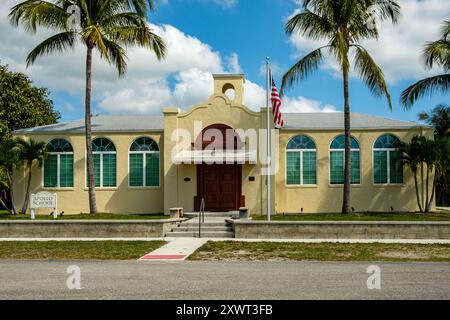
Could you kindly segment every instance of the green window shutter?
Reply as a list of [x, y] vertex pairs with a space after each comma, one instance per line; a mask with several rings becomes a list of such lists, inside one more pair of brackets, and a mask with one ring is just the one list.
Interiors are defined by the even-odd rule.
[[60, 157], [60, 187], [63, 188], [69, 188], [73, 187], [73, 155], [71, 154], [61, 154]]
[[300, 152], [287, 152], [286, 155], [286, 162], [287, 160], [286, 168], [287, 184], [290, 185], [299, 185], [300, 183]]
[[159, 185], [159, 170], [160, 172], [159, 163], [159, 154], [146, 154], [146, 186], [149, 187], [158, 187]]
[[374, 151], [374, 182], [377, 184], [383, 184], [388, 183], [387, 166], [387, 151]]
[[399, 160], [401, 156], [401, 152], [397, 151], [390, 151], [390, 183], [396, 184], [397, 183], [403, 183], [403, 168], [401, 160]]
[[330, 183], [333, 184], [343, 184], [344, 182], [344, 152], [340, 151], [334, 151], [330, 152]]
[[316, 152], [303, 152], [303, 184], [308, 185], [312, 185], [317, 183], [316, 166]]
[[360, 174], [360, 152], [358, 151], [351, 151], [351, 184], [359, 184], [361, 183]]
[[116, 154], [103, 154], [103, 187], [107, 188], [108, 187], [116, 187]]
[[144, 186], [143, 175], [144, 166], [143, 161], [143, 154], [130, 154], [129, 157], [129, 183], [130, 187], [142, 187]]
[[56, 155], [49, 155], [47, 159], [45, 160], [44, 165], [44, 187], [47, 188], [53, 188], [57, 187], [57, 160], [58, 156]]

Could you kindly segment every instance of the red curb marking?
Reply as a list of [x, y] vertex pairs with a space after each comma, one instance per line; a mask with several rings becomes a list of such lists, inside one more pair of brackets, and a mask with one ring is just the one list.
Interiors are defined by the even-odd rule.
[[140, 259], [145, 260], [181, 260], [185, 258], [187, 256], [185, 255], [147, 255]]

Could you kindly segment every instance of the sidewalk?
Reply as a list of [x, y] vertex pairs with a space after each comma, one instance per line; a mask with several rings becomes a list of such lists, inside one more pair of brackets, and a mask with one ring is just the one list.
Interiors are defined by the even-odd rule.
[[167, 244], [165, 246], [161, 247], [139, 259], [141, 261], [183, 261], [187, 258], [208, 241], [207, 239], [191, 238], [178, 238], [171, 241]]
[[256, 242], [269, 242], [316, 243], [380, 243], [393, 244], [397, 243], [402, 244], [450, 244], [450, 239], [393, 239], [259, 239], [213, 238], [172, 238], [166, 237], [168, 238], [0, 238], [0, 242], [25, 241], [23, 242], [38, 241], [160, 241], [173, 242], [181, 240], [183, 241], [196, 240], [200, 240], [205, 243], [209, 241], [217, 242], [218, 241]]

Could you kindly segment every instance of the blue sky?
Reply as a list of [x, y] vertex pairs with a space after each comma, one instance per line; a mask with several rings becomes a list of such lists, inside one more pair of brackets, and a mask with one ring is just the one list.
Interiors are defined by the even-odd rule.
[[[284, 22], [298, 7], [296, 0], [227, 0], [160, 0], [156, 12], [150, 16], [156, 32], [165, 38], [169, 45], [169, 58], [160, 64], [145, 52], [133, 49], [130, 53], [129, 71], [125, 79], [118, 79], [112, 67], [98, 61], [94, 68], [94, 113], [105, 114], [150, 113], [157, 114], [166, 106], [178, 106], [184, 109], [206, 98], [212, 93], [211, 74], [221, 72], [243, 72], [248, 80], [246, 87], [246, 103], [256, 111], [264, 102], [264, 75], [261, 70], [267, 55], [271, 57], [278, 87], [282, 74], [301, 56], [319, 45], [297, 36], [290, 38], [284, 33]], [[365, 45], [385, 72], [394, 104], [393, 112], [389, 110], [385, 99], [373, 97], [357, 77], [352, 77], [350, 85], [351, 111], [385, 116], [405, 120], [415, 120], [418, 112], [429, 109], [440, 102], [448, 101], [448, 97], [440, 96], [420, 100], [410, 112], [404, 112], [398, 102], [400, 93], [406, 87], [422, 77], [434, 74], [439, 70], [424, 71], [420, 58], [420, 51], [425, 41], [437, 39], [439, 27], [443, 20], [450, 15], [450, 6], [448, 0], [402, 0], [403, 14], [399, 26], [381, 25], [381, 36], [378, 42], [369, 42]], [[0, 48], [0, 61], [9, 64], [12, 69], [28, 73], [38, 85], [50, 87], [56, 107], [61, 111], [63, 121], [83, 117], [83, 64], [84, 52], [81, 47], [62, 56], [43, 58], [33, 67], [25, 69], [25, 54], [50, 33], [44, 32], [34, 35], [26, 34], [24, 30], [11, 28], [5, 18], [8, 8], [17, 1], [7, 0], [0, 5], [0, 35], [4, 44]], [[331, 57], [324, 64], [320, 71], [288, 92], [282, 108], [286, 111], [342, 111], [342, 82]]]

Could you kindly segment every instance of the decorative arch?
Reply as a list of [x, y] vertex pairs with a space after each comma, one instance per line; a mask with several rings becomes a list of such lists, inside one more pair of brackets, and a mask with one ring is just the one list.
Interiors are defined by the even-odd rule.
[[43, 173], [43, 184], [44, 188], [72, 188], [74, 185], [74, 159], [73, 148], [70, 142], [65, 139], [57, 138], [48, 142], [47, 147], [48, 157], [44, 160]]
[[[94, 182], [96, 188], [113, 188], [117, 187], [117, 155], [116, 148], [114, 144], [110, 139], [102, 137], [98, 137], [92, 141], [93, 154], [94, 168]], [[86, 177], [86, 182], [89, 178]], [[86, 175], [87, 177], [87, 169], [86, 171]]]
[[142, 138], [137, 138], [132, 144], [130, 147], [130, 151], [133, 152], [159, 152], [159, 147], [157, 143], [152, 139], [148, 137], [140, 137]]
[[129, 168], [128, 183], [130, 188], [156, 188], [160, 186], [160, 150], [158, 144], [152, 139], [148, 137], [140, 137], [133, 141], [130, 147], [129, 154]]
[[287, 185], [317, 185], [317, 152], [316, 145], [313, 139], [305, 135], [297, 135], [290, 139], [286, 148], [286, 181]]
[[55, 139], [53, 139], [47, 143], [47, 152], [51, 153], [64, 152], [73, 152], [73, 148], [71, 144], [68, 140], [59, 138]]
[[114, 144], [110, 139], [106, 138], [97, 138], [92, 141], [93, 152], [115, 152], [116, 150], [116, 148]]
[[316, 149], [316, 145], [313, 139], [308, 136], [304, 135], [298, 135], [292, 138], [291, 138], [287, 145], [287, 150], [297, 150], [308, 149], [313, 150], [311, 149]]
[[[240, 137], [233, 128], [225, 124], [213, 124], [203, 129], [201, 133], [197, 138], [195, 142], [195, 149], [200, 150], [205, 150], [209, 146], [214, 143], [215, 148], [218, 149], [222, 148], [222, 150], [230, 149], [230, 146], [232, 146], [232, 150], [236, 150], [240, 149], [246, 144], [242, 142]], [[234, 141], [229, 141], [230, 137]], [[231, 131], [234, 134], [230, 134]]]
[[[329, 173], [330, 185], [340, 185], [344, 184], [345, 153], [345, 135], [339, 135], [333, 139], [330, 145], [329, 168], [330, 168]], [[360, 146], [358, 141], [351, 135], [350, 167], [350, 180], [351, 184], [357, 185], [361, 184], [360, 154]]]
[[392, 134], [384, 134], [377, 139], [374, 144], [374, 149], [397, 149], [399, 146], [401, 142], [399, 138], [398, 138]]
[[402, 153], [398, 150], [401, 140], [392, 134], [388, 133], [381, 136], [375, 141], [373, 148], [373, 180], [374, 184], [402, 184], [404, 180], [403, 175], [403, 165], [401, 159]]

